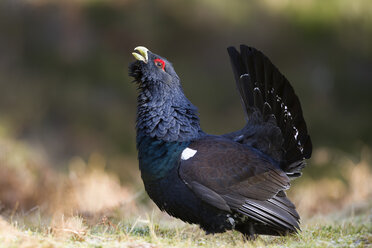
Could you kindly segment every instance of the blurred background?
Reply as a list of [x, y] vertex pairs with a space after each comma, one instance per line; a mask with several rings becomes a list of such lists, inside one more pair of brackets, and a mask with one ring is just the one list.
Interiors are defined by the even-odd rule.
[[209, 133], [218, 134], [234, 131], [244, 126], [244, 116], [235, 86], [226, 48], [231, 45], [247, 44], [263, 51], [290, 81], [300, 99], [314, 147], [313, 155], [301, 179], [293, 182], [294, 186], [290, 192], [302, 215], [307, 216], [339, 210], [352, 206], [353, 211], [372, 199], [371, 173], [372, 121], [372, 2], [368, 0], [298, 0], [240, 0], [236, 1], [208, 0], [191, 1], [89, 0], [0, 0], [0, 214], [28, 213], [36, 210], [46, 213], [78, 213], [86, 216], [107, 215], [134, 216], [144, 209], [154, 208], [143, 189], [136, 158], [135, 137], [136, 89], [128, 75], [128, 64], [133, 60], [131, 53], [134, 47], [142, 45], [170, 60], [181, 79], [186, 95], [199, 109], [203, 129]]

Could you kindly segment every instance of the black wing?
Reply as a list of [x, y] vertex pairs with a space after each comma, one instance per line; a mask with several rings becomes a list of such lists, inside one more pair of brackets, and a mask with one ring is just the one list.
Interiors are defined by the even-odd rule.
[[280, 168], [276, 166], [267, 158], [257, 151], [251, 149], [246, 146], [222, 137], [211, 136], [207, 136], [199, 140], [192, 142], [188, 147], [196, 152], [194, 156], [185, 160], [181, 159], [179, 171], [180, 176], [189, 187], [199, 198], [215, 207], [225, 211], [241, 213], [261, 223], [283, 231], [288, 230], [294, 231], [299, 228], [298, 223], [299, 217], [292, 204], [287, 205], [289, 201], [282, 191], [288, 189], [290, 185], [288, 177]]
[[305, 166], [304, 159], [310, 158], [312, 151], [312, 144], [309, 136], [299, 100], [289, 82], [279, 71], [263, 53], [253, 48], [241, 44], [239, 53], [234, 47], [229, 47], [228, 50], [238, 90], [240, 94], [248, 119], [246, 127], [239, 131], [224, 136], [242, 143], [250, 145], [262, 151], [281, 163], [281, 168], [291, 176], [299, 176], [301, 169]]

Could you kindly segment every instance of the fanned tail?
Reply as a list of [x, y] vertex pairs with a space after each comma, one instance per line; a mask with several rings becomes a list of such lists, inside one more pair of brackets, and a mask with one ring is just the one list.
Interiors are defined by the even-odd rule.
[[[312, 151], [312, 144], [302, 112], [301, 106], [298, 98], [289, 82], [279, 71], [263, 53], [251, 47], [240, 45], [240, 53], [233, 47], [229, 47], [228, 50], [237, 86], [249, 121], [253, 119], [257, 118], [257, 114], [266, 124], [262, 129], [257, 126], [254, 130], [248, 126], [245, 128], [247, 135], [247, 142], [264, 151], [275, 148], [282, 151], [281, 156], [281, 168], [290, 176], [295, 177], [301, 174], [301, 170], [305, 165], [304, 159], [310, 158]], [[267, 134], [266, 141], [260, 143], [259, 139], [265, 140], [265, 133], [275, 133], [275, 127], [279, 127], [281, 134], [280, 142], [271, 137], [278, 137], [273, 134]], [[260, 132], [260, 136], [251, 134], [255, 132]]]

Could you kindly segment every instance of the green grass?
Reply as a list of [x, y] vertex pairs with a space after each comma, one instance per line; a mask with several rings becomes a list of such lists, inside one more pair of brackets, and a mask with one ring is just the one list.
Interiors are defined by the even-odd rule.
[[50, 227], [47, 223], [39, 219], [39, 224], [25, 224], [18, 221], [0, 222], [0, 248], [21, 247], [119, 247], [138, 247], [142, 248], [153, 247], [372, 247], [372, 222], [370, 209], [367, 209], [367, 213], [352, 217], [331, 216], [321, 217], [315, 217], [306, 221], [302, 226], [302, 232], [295, 235], [283, 237], [260, 236], [255, 241], [247, 241], [239, 232], [231, 231], [223, 234], [207, 235], [195, 225], [182, 224], [177, 221], [160, 222], [152, 219], [135, 221], [130, 223], [123, 221], [107, 220], [91, 226], [87, 226], [82, 218], [74, 217], [74, 224], [59, 228]]

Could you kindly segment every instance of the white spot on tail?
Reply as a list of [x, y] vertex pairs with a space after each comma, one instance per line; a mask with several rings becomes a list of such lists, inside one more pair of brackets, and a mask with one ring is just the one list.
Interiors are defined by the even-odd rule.
[[[294, 139], [295, 137], [296, 141], [299, 133], [299, 131], [298, 130], [294, 125], [293, 128], [295, 131]], [[300, 141], [299, 140], [299, 142], [300, 142]]]
[[192, 157], [197, 153], [197, 150], [194, 150], [189, 148], [185, 148], [182, 153], [181, 155], [181, 159], [183, 160], [187, 160]]
[[249, 74], [242, 74], [240, 77], [240, 79], [246, 76], [249, 76]]

